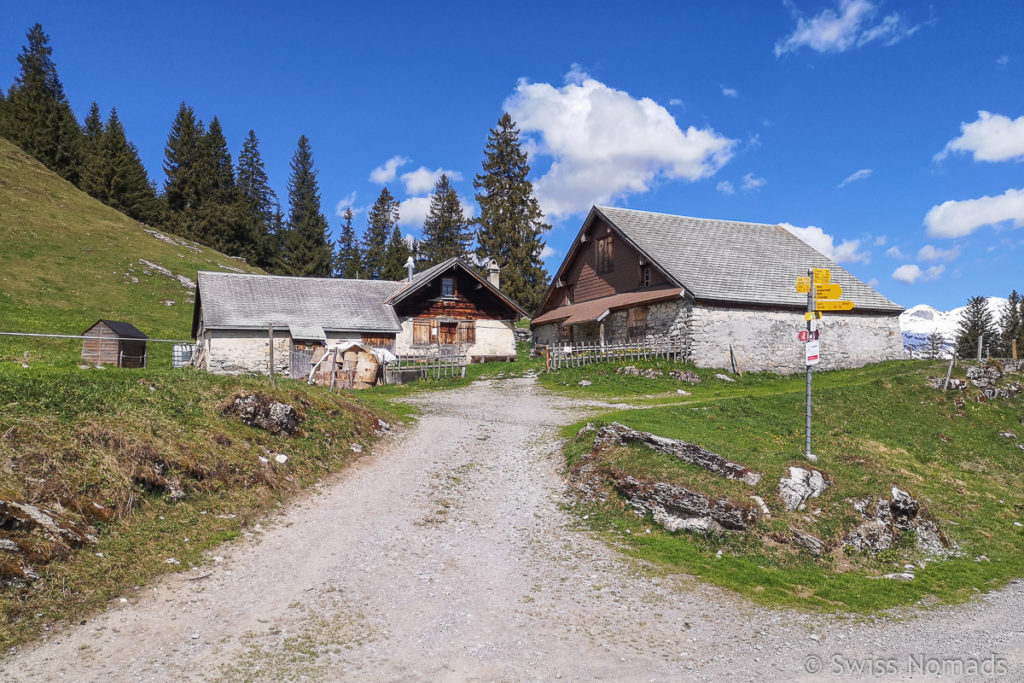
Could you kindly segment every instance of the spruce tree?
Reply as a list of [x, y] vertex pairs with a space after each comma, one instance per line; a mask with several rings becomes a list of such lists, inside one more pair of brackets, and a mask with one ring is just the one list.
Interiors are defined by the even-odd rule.
[[0, 135], [9, 139], [49, 168], [76, 185], [79, 181], [82, 158], [82, 134], [62, 87], [53, 59], [48, 37], [37, 22], [29, 31], [27, 37], [28, 43], [17, 58], [22, 70], [8, 92], [0, 120]]
[[1004, 357], [1010, 357], [1013, 349], [1013, 343], [1016, 339], [1018, 355], [1024, 352], [1022, 345], [1022, 336], [1024, 336], [1024, 323], [1021, 316], [1022, 303], [1024, 303], [1024, 297], [1014, 289], [1010, 294], [1002, 311], [999, 322], [1001, 346], [1000, 355]]
[[386, 265], [387, 247], [389, 239], [397, 226], [399, 215], [399, 204], [385, 185], [367, 216], [367, 226], [363, 240], [363, 266], [366, 279], [385, 279], [384, 273]]
[[275, 194], [270, 187], [259, 149], [259, 142], [253, 130], [250, 130], [238, 158], [237, 181], [237, 189], [242, 207], [241, 218], [247, 238], [247, 246], [241, 255], [252, 265], [268, 270], [272, 269], [277, 253], [273, 243]]
[[461, 257], [467, 254], [473, 239], [471, 227], [464, 215], [460, 201], [446, 174], [442, 174], [441, 178], [436, 182], [430, 205], [430, 209], [422, 230], [423, 238], [419, 253], [428, 266], [437, 264], [449, 258], [457, 256]]
[[165, 148], [165, 158], [163, 166], [166, 177], [164, 185], [164, 196], [167, 212], [167, 229], [184, 235], [195, 236], [195, 226], [202, 203], [203, 185], [203, 157], [202, 142], [205, 132], [202, 122], [197, 120], [191, 107], [182, 102], [174, 119]]
[[95, 151], [104, 130], [104, 125], [101, 117], [100, 110], [97, 103], [94, 100], [91, 105], [82, 127], [83, 141], [83, 161], [87, 162], [88, 155]]
[[249, 243], [235, 182], [233, 165], [221, 125], [215, 115], [199, 143], [199, 172], [197, 176], [199, 204], [193, 233], [198, 241], [231, 256], [242, 256], [247, 251]]
[[108, 120], [99, 138], [93, 143], [94, 147], [83, 170], [81, 188], [100, 201], [141, 222], [152, 223], [156, 217], [157, 208], [155, 190], [150, 181], [134, 144], [128, 140], [115, 108], [111, 110]]
[[302, 134], [291, 163], [291, 174], [288, 185], [290, 208], [287, 232], [284, 240], [283, 249], [284, 268], [288, 274], [307, 277], [327, 277], [331, 276], [332, 250], [327, 237], [327, 222], [321, 211], [321, 202], [309, 139]]
[[406, 264], [412, 252], [402, 235], [400, 228], [396, 223], [385, 247], [384, 265], [379, 279], [397, 281], [409, 277]]
[[354, 214], [351, 208], [346, 208], [342, 218], [342, 223], [337, 242], [334, 260], [334, 276], [340, 278], [347, 278], [352, 279], [360, 277], [362, 270], [362, 256], [352, 223]]
[[926, 337], [925, 357], [929, 359], [938, 359], [942, 357], [945, 349], [946, 340], [943, 334], [939, 331], [935, 330]]
[[474, 178], [475, 197], [480, 207], [480, 214], [476, 221], [478, 247], [476, 251], [479, 262], [494, 258], [502, 270], [501, 289], [528, 310], [536, 309], [546, 289], [548, 276], [539, 257], [543, 246], [541, 237], [551, 226], [545, 223], [528, 176], [530, 168], [519, 140], [519, 132], [509, 114], [505, 113], [499, 120], [497, 127], [489, 131], [482, 171]]
[[983, 337], [982, 353], [987, 348], [998, 346], [999, 341], [997, 332], [991, 313], [988, 309], [985, 296], [973, 296], [969, 300], [958, 324], [956, 343], [956, 355], [961, 358], [975, 358], [977, 354], [978, 341], [979, 337]]

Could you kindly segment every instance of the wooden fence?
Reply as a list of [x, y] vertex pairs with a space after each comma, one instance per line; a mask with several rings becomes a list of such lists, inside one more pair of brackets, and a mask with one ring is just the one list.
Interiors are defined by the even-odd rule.
[[314, 350], [293, 350], [290, 351], [289, 368], [289, 377], [292, 379], [300, 379], [305, 380], [309, 376]]
[[396, 359], [385, 364], [384, 369], [385, 384], [400, 384], [414, 379], [431, 378], [435, 379], [465, 377], [466, 355], [460, 346], [447, 346], [426, 347], [422, 352], [410, 354], [398, 354]]
[[553, 345], [545, 349], [546, 370], [550, 371], [568, 367], [577, 367], [598, 362], [615, 362], [619, 361], [664, 359], [669, 360], [686, 360], [688, 356], [687, 344], [683, 342], [669, 342], [644, 345], [634, 344], [602, 345], [598, 342], [592, 343], [574, 343], [570, 345]]

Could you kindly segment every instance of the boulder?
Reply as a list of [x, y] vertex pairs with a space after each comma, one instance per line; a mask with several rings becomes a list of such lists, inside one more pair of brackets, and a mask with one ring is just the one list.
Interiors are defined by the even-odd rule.
[[691, 384], [695, 384], [700, 383], [701, 379], [695, 372], [689, 370], [681, 371], [670, 371], [670, 377], [677, 380]]
[[802, 547], [815, 556], [821, 555], [826, 549], [825, 543], [813, 535], [802, 532], [792, 527], [789, 527], [794, 543]]
[[640, 369], [635, 366], [624, 366], [616, 369], [616, 374], [619, 374], [629, 376], [636, 376], [651, 379], [659, 378], [663, 376], [663, 372], [659, 370], [650, 368], [646, 369]]
[[292, 435], [297, 431], [300, 418], [294, 407], [261, 394], [238, 395], [225, 409], [225, 413], [236, 415], [247, 425], [264, 429], [274, 434]]
[[730, 382], [735, 382], [735, 380], [727, 375], [720, 373], [716, 373], [715, 378], [721, 381]]
[[808, 470], [797, 467], [789, 467], [789, 477], [779, 478], [779, 490], [785, 509], [789, 511], [805, 509], [805, 504], [807, 499], [820, 496], [823, 491], [827, 489], [832, 481], [826, 479], [822, 473], [816, 470]]
[[872, 498], [852, 501], [854, 507], [867, 520], [846, 534], [842, 540], [843, 545], [867, 552], [876, 553], [893, 548], [903, 533], [914, 532], [916, 546], [921, 551], [933, 556], [959, 555], [958, 547], [947, 539], [935, 522], [924, 517], [920, 504], [907, 492], [894, 486], [891, 491], [891, 500], [876, 498], [872, 510]]

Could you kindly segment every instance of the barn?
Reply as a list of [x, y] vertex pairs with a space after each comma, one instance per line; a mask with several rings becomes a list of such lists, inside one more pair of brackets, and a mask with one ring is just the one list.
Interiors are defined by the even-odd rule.
[[130, 323], [100, 319], [81, 334], [84, 339], [81, 357], [83, 361], [97, 365], [108, 365], [126, 368], [141, 368], [147, 366], [147, 336]]
[[575, 343], [638, 344], [677, 344], [697, 366], [727, 368], [735, 357], [742, 368], [787, 374], [804, 370], [803, 347], [796, 338], [805, 325], [806, 295], [796, 292], [795, 281], [811, 268], [830, 268], [832, 279], [855, 306], [852, 311], [826, 314], [819, 324], [822, 369], [850, 367], [905, 357], [898, 318], [902, 308], [778, 225], [697, 218], [609, 207], [594, 206], [586, 218], [531, 323], [534, 345], [571, 345]]

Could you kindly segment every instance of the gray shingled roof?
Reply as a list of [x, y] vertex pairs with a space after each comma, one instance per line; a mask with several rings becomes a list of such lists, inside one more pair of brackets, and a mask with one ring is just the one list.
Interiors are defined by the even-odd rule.
[[392, 307], [383, 302], [404, 285], [399, 282], [321, 278], [307, 278], [201, 271], [198, 275], [198, 288], [205, 327], [209, 329], [266, 329], [271, 322], [278, 327], [317, 325], [327, 331], [394, 333], [401, 332], [401, 325]]
[[904, 310], [780, 226], [688, 217], [609, 207], [595, 207], [596, 211], [697, 299], [760, 304], [806, 306], [806, 295], [795, 292], [795, 280], [810, 268], [830, 268], [833, 282], [842, 285], [844, 299], [853, 301], [857, 310], [897, 312]]

